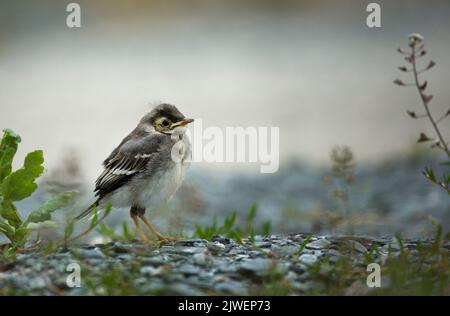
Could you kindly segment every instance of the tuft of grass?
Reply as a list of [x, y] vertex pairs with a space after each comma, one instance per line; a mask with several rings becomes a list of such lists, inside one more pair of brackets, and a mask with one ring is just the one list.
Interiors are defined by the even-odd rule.
[[136, 238], [135, 234], [131, 232], [128, 226], [128, 222], [127, 221], [123, 221], [121, 227], [121, 234], [117, 234], [114, 229], [110, 227], [104, 223], [100, 223], [98, 228], [97, 231], [103, 236], [110, 239], [110, 240], [119, 241], [130, 242], [136, 239]]
[[255, 203], [250, 208], [245, 219], [244, 227], [243, 228], [236, 224], [237, 216], [237, 210], [233, 211], [230, 216], [225, 216], [223, 224], [218, 225], [216, 216], [214, 215], [212, 223], [210, 226], [203, 227], [197, 224], [193, 238], [194, 237], [210, 240], [217, 235], [224, 235], [235, 240], [242, 245], [242, 239], [248, 236], [252, 243], [255, 241], [255, 235], [260, 234], [266, 236], [270, 235], [271, 227], [271, 221], [265, 221], [259, 230], [256, 229], [254, 222], [257, 215], [257, 207]]
[[84, 267], [81, 269], [82, 273], [82, 282], [84, 282], [84, 286], [90, 291], [92, 295], [103, 296], [122, 296], [137, 295], [135, 283], [136, 278], [139, 274], [140, 265], [132, 262], [129, 267], [129, 269], [122, 269], [114, 264], [110, 264], [104, 269], [102, 269], [101, 273], [93, 273], [88, 267]]
[[334, 263], [330, 263], [328, 258], [317, 262], [307, 268], [314, 284], [307, 294], [316, 295], [436, 295], [450, 295], [450, 268], [448, 252], [444, 247], [450, 240], [450, 233], [443, 236], [442, 225], [435, 225], [434, 230], [434, 235], [429, 243], [418, 242], [413, 249], [409, 249], [400, 235], [396, 234], [395, 238], [399, 248], [399, 252], [395, 252], [392, 247], [388, 246], [388, 253], [386, 258], [382, 259], [381, 255], [382, 251], [376, 243], [372, 245], [369, 252], [365, 256], [365, 264], [376, 262], [381, 265], [381, 288], [368, 288], [365, 283], [368, 273], [365, 266], [354, 262], [351, 257], [343, 256]]
[[302, 242], [299, 247], [299, 248], [296, 253], [296, 256], [299, 256], [304, 250], [307, 244], [311, 241], [312, 237], [311, 235], [308, 235]]
[[286, 296], [292, 294], [293, 290], [286, 276], [285, 272], [279, 270], [277, 266], [276, 261], [269, 267], [269, 268], [260, 281], [257, 287], [252, 290], [251, 291], [250, 295], [263, 296]]

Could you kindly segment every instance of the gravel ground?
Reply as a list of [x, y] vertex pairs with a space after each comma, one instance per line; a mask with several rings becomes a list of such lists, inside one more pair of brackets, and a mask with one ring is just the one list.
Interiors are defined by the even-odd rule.
[[[93, 295], [112, 294], [145, 295], [238, 295], [309, 294], [321, 289], [322, 284], [312, 277], [312, 266], [328, 262], [320, 268], [323, 274], [332, 273], [332, 267], [342, 258], [346, 258], [351, 266], [366, 270], [367, 265], [366, 256], [372, 245], [378, 245], [379, 255], [376, 261], [381, 264], [387, 259], [389, 249], [394, 256], [399, 254], [400, 248], [396, 240], [392, 238], [375, 238], [356, 236], [316, 236], [308, 238], [304, 233], [295, 235], [263, 237], [257, 235], [253, 243], [247, 240], [241, 245], [230, 239], [218, 236], [209, 241], [200, 239], [182, 240], [166, 245], [114, 242], [89, 246], [79, 246], [57, 250], [47, 256], [40, 253], [19, 253], [14, 260], [0, 260], [0, 294], [39, 295]], [[81, 286], [72, 288], [67, 287], [66, 280], [70, 273], [65, 270], [70, 263], [79, 263], [81, 268]], [[370, 290], [362, 279], [349, 286], [347, 294], [370, 294]], [[426, 240], [411, 239], [404, 241], [404, 246], [414, 252], [418, 242], [427, 244]], [[448, 254], [450, 245], [446, 243], [442, 249]]]

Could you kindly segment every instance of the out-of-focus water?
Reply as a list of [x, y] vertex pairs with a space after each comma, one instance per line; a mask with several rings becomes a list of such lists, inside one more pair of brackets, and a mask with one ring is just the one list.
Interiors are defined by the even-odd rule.
[[70, 29], [65, 26], [65, 3], [17, 1], [1, 4], [0, 35], [3, 43], [0, 47], [0, 127], [13, 127], [23, 138], [19, 156], [37, 147], [45, 149], [48, 169], [56, 166], [65, 148], [75, 148], [83, 154], [83, 166], [92, 180], [101, 171], [100, 163], [150, 108], [149, 103], [168, 102], [176, 104], [186, 115], [204, 119], [204, 126], [280, 126], [281, 159], [297, 156], [313, 162], [326, 162], [331, 146], [345, 143], [352, 147], [361, 162], [381, 160], [400, 153], [414, 141], [421, 130], [428, 130], [428, 122], [412, 121], [405, 114], [406, 109], [421, 109], [415, 92], [394, 86], [391, 81], [399, 74], [395, 67], [403, 62], [394, 49], [407, 42], [407, 34], [414, 31], [423, 33], [431, 56], [439, 65], [427, 75], [434, 98], [433, 111], [443, 111], [448, 106], [449, 92], [445, 85], [450, 62], [447, 56], [450, 40], [449, 3], [445, 1], [420, 2], [414, 1], [382, 2], [382, 29], [369, 29], [365, 24], [365, 5], [359, 1], [291, 2], [252, 2], [248, 7], [232, 1], [228, 5], [199, 1], [190, 6], [177, 1], [170, 5], [160, 2], [80, 1], [82, 12], [82, 29]]

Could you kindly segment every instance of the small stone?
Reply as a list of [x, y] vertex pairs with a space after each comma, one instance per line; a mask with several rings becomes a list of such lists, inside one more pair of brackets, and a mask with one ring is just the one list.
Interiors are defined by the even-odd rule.
[[41, 277], [33, 277], [29, 282], [29, 288], [32, 289], [41, 289], [45, 287], [46, 285], [46, 284], [45, 280]]
[[168, 289], [170, 295], [191, 296], [199, 296], [204, 295], [204, 293], [186, 284], [180, 283], [176, 283], [171, 286]]
[[30, 257], [28, 254], [24, 254], [21, 253], [17, 254], [15, 260], [18, 261], [23, 261]]
[[297, 274], [294, 272], [293, 271], [289, 271], [286, 276], [286, 279], [291, 282], [292, 282], [296, 281], [297, 277]]
[[225, 251], [226, 248], [225, 245], [220, 242], [216, 241], [212, 243], [208, 243], [207, 247], [212, 253], [217, 254], [222, 252]]
[[335, 256], [339, 257], [342, 256], [341, 252], [337, 251], [339, 250], [333, 249], [329, 249], [327, 253], [330, 256]]
[[172, 272], [177, 273], [179, 273], [187, 275], [195, 275], [199, 273], [200, 271], [201, 270], [197, 267], [189, 264], [184, 264], [172, 270]]
[[267, 238], [263, 236], [259, 235], [255, 235], [254, 238], [255, 242], [262, 242], [266, 240]]
[[209, 265], [212, 261], [212, 260], [208, 253], [206, 252], [201, 252], [203, 253], [198, 253], [194, 254], [193, 259], [194, 263], [198, 265], [203, 266]]
[[299, 234], [295, 235], [292, 237], [292, 240], [299, 242], [303, 242], [305, 238], [303, 235]]
[[214, 242], [216, 242], [216, 241], [226, 245], [235, 243], [234, 240], [230, 239], [230, 238], [219, 236], [215, 235], [217, 236], [213, 236], [211, 240]]
[[276, 245], [272, 245], [272, 247], [271, 249], [274, 254], [281, 257], [290, 257], [296, 254], [298, 250], [298, 248], [297, 246], [293, 246], [285, 245], [287, 246]]
[[353, 240], [349, 240], [348, 243], [349, 241], [350, 248], [355, 250], [360, 253], [367, 253], [367, 249], [362, 244], [357, 241]]
[[90, 265], [90, 266], [99, 268], [106, 263], [104, 259], [95, 258], [89, 259], [85, 259], [85, 262]]
[[242, 263], [238, 266], [238, 270], [242, 272], [252, 272], [258, 274], [266, 274], [269, 270], [274, 264], [273, 260], [261, 258], [256, 258], [258, 259], [248, 260]]
[[161, 274], [163, 270], [161, 267], [156, 268], [152, 266], [143, 266], [145, 267], [141, 267], [140, 272], [141, 274], [146, 275], [153, 276]]
[[121, 242], [117, 242], [113, 245], [112, 249], [115, 253], [122, 254], [130, 253], [133, 252], [133, 245], [120, 243]]
[[116, 257], [116, 258], [121, 260], [124, 261], [129, 261], [133, 260], [134, 257], [132, 255], [128, 254], [121, 254]]
[[185, 255], [189, 255], [197, 253], [204, 251], [205, 250], [200, 247], [191, 247], [173, 246], [163, 246], [162, 248], [161, 246], [161, 251], [167, 253], [181, 254]]
[[156, 256], [152, 257], [146, 257], [142, 258], [141, 263], [145, 265], [161, 265], [166, 263], [170, 260], [169, 259], [167, 256]]
[[260, 242], [255, 242], [254, 245], [259, 248], [269, 248], [273, 245], [272, 244], [271, 242], [259, 241]]
[[306, 247], [306, 248], [315, 249], [321, 249], [328, 248], [331, 244], [331, 242], [324, 238], [322, 238], [317, 240], [316, 240], [307, 244]]
[[77, 249], [75, 253], [82, 259], [104, 259], [105, 257], [104, 253], [97, 247], [96, 247], [92, 249]]
[[298, 259], [302, 263], [310, 265], [313, 264], [318, 261], [318, 260], [317, 256], [310, 254], [301, 254]]
[[232, 295], [242, 296], [247, 294], [246, 286], [243, 283], [234, 281], [229, 281], [225, 283], [220, 283], [215, 286], [214, 290], [220, 293]]
[[203, 246], [206, 244], [207, 244], [207, 240], [203, 239], [191, 239], [189, 240], [179, 240], [175, 242], [175, 245], [180, 246], [196, 247]]

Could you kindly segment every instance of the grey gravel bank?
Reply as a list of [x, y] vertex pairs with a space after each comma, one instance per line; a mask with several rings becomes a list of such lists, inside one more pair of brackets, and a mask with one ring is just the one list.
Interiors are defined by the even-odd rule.
[[[354, 268], [365, 270], [369, 259], [382, 265], [389, 256], [398, 256], [402, 245], [414, 255], [418, 243], [427, 244], [428, 240], [408, 239], [401, 245], [393, 237], [379, 238], [348, 236], [335, 237], [329, 236], [317, 236], [311, 237], [304, 234], [286, 236], [255, 237], [253, 241], [244, 238], [242, 245], [229, 238], [217, 236], [211, 241], [200, 239], [181, 240], [173, 243], [159, 246], [134, 242], [130, 243], [118, 242], [88, 246], [83, 245], [60, 249], [48, 255], [40, 253], [19, 253], [14, 260], [0, 260], [0, 293], [4, 295], [101, 295], [105, 294], [144, 295], [253, 295], [276, 294], [311, 294], [323, 285], [312, 277], [312, 273], [333, 273], [333, 267], [343, 258]], [[66, 269], [72, 263], [79, 263], [81, 271], [81, 286], [70, 288], [66, 282], [72, 271]], [[366, 278], [353, 280], [346, 294], [352, 294], [357, 288], [357, 294], [370, 294], [371, 289], [365, 285]], [[448, 255], [450, 248], [448, 243], [442, 245], [442, 251]]]

